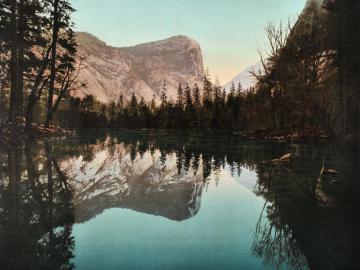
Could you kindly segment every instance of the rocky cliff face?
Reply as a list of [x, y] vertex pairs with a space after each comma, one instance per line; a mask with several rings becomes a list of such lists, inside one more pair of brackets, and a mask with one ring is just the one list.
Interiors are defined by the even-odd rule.
[[80, 80], [86, 83], [85, 87], [73, 93], [74, 96], [82, 97], [87, 94], [92, 94], [100, 101], [105, 103], [118, 100], [121, 92], [128, 100], [133, 92], [138, 96], [144, 97], [146, 101], [150, 101], [154, 95], [158, 96], [163, 86], [163, 80], [165, 79], [167, 83], [168, 95], [169, 99], [175, 99], [176, 95], [177, 87], [179, 83], [200, 84], [202, 80], [203, 68], [203, 64], [202, 53], [199, 44], [194, 40], [185, 36], [175, 36], [168, 39], [162, 40], [125, 48], [117, 48], [109, 46], [106, 43], [87, 33], [77, 33], [78, 52], [85, 58], [84, 63], [86, 67], [80, 74]]

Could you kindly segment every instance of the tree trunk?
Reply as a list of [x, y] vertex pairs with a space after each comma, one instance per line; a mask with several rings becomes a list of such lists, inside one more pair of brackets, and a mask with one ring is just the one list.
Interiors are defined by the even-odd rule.
[[18, 43], [18, 54], [17, 71], [18, 69], [17, 78], [17, 89], [16, 93], [17, 97], [16, 112], [16, 116], [21, 117], [23, 116], [23, 102], [24, 82], [23, 78], [24, 70], [24, 29], [25, 25], [24, 10], [24, 0], [20, 0], [19, 5], [19, 22]]
[[[26, 127], [29, 128], [31, 127], [31, 122], [32, 124], [33, 118], [34, 108], [38, 100], [37, 95], [39, 91], [40, 93], [39, 88], [40, 84], [43, 78], [43, 76], [49, 61], [49, 56], [51, 48], [51, 45], [44, 56], [43, 65], [37, 76], [33, 85], [31, 91], [29, 98], [26, 116]], [[46, 85], [47, 80], [44, 80], [41, 89]]]
[[51, 57], [51, 61], [50, 63], [51, 65], [50, 70], [51, 68], [50, 75], [50, 83], [48, 96], [47, 109], [47, 114], [45, 124], [46, 127], [49, 127], [50, 124], [52, 119], [53, 100], [55, 84], [56, 74], [56, 57], [57, 51], [56, 53], [57, 46], [59, 27], [59, 9], [58, 11], [59, 0], [54, 0], [54, 4], [53, 5], [54, 9], [54, 13], [52, 35]]
[[8, 121], [14, 123], [16, 119], [17, 111], [16, 113], [17, 103], [17, 93], [16, 95], [17, 87], [17, 80], [18, 76], [17, 63], [18, 62], [17, 57], [17, 48], [18, 44], [17, 39], [17, 29], [16, 24], [17, 26], [16, 13], [16, 2], [17, 1], [13, 0], [11, 2], [11, 19], [10, 17], [12, 28], [12, 38], [10, 62], [10, 84], [11, 82], [10, 91], [10, 99], [9, 110]]

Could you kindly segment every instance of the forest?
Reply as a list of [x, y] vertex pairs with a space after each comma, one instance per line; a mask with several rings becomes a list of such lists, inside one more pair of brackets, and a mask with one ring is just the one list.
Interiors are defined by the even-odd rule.
[[263, 69], [252, 73], [256, 81], [256, 87], [243, 90], [241, 85], [233, 85], [227, 93], [218, 82], [213, 82], [207, 72], [203, 77], [203, 85], [179, 84], [176, 100], [170, 100], [167, 95], [167, 87], [165, 78], [162, 91], [149, 103], [135, 94], [127, 101], [121, 93], [120, 99], [109, 104], [101, 104], [91, 94], [81, 99], [70, 96], [71, 91], [83, 87], [86, 83], [78, 80], [78, 75], [83, 68], [82, 57], [77, 54], [74, 27], [71, 14], [75, 11], [68, 0], [6, 0], [0, 2], [0, 118], [2, 124], [17, 129], [21, 126], [30, 131], [41, 125], [48, 128], [54, 125], [64, 128], [129, 128], [230, 130], [234, 132], [243, 132], [289, 134], [296, 133], [300, 136], [339, 136], [351, 139], [359, 138], [359, 123], [360, 101], [359, 95], [360, 75], [360, 25], [358, 17], [360, 6], [357, 0], [325, 1], [320, 9], [309, 6], [296, 21], [276, 24], [269, 23], [265, 28], [267, 39], [266, 50], [259, 50]]

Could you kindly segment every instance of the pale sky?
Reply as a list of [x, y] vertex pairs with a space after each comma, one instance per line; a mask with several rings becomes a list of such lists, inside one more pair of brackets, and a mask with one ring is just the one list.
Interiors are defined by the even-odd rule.
[[101, 0], [71, 0], [77, 11], [74, 16], [77, 31], [86, 31], [96, 36], [104, 41], [109, 45], [117, 47], [124, 47], [167, 38], [176, 35], [186, 35], [198, 41], [202, 49], [205, 67], [208, 67], [213, 78], [218, 77], [221, 83], [226, 83], [248, 66], [256, 63], [259, 59], [257, 46], [265, 44], [264, 27], [268, 21], [277, 23], [281, 20], [286, 21], [289, 17], [293, 19], [299, 15], [305, 4], [306, 0]]

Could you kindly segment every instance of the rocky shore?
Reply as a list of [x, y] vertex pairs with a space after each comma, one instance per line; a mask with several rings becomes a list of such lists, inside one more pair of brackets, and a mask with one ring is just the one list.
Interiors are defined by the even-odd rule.
[[18, 119], [15, 123], [8, 122], [0, 126], [0, 142], [7, 144], [16, 144], [28, 139], [32, 139], [39, 140], [50, 138], [57, 138], [69, 135], [73, 132], [62, 128], [54, 126], [45, 127], [44, 125], [39, 125], [32, 122], [31, 127], [27, 127], [24, 119]]
[[245, 133], [241, 135], [243, 139], [247, 140], [263, 142], [288, 142], [295, 143], [318, 142], [323, 142], [328, 141], [333, 137], [322, 130], [306, 130], [301, 132], [297, 131], [293, 132], [285, 131], [273, 131], [265, 129], [260, 129], [255, 131]]

